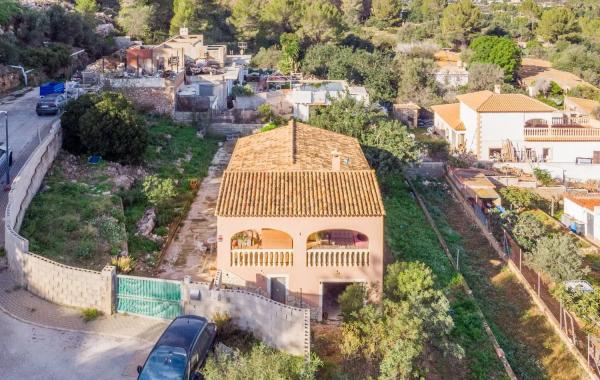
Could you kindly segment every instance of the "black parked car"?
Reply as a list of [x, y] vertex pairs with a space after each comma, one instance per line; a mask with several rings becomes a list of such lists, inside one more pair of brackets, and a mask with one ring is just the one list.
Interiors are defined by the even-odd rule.
[[39, 99], [36, 108], [36, 112], [38, 116], [47, 115], [55, 115], [59, 113], [65, 105], [67, 100], [64, 94], [49, 94]]
[[190, 380], [203, 379], [198, 370], [203, 364], [214, 343], [216, 332], [216, 325], [208, 322], [205, 318], [196, 316], [183, 316], [175, 318], [159, 339], [150, 353], [143, 366], [138, 366], [138, 380]]

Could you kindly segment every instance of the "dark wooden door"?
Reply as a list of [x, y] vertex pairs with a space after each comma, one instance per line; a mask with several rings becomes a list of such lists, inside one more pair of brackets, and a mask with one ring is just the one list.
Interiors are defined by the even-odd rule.
[[271, 283], [270, 290], [271, 288], [271, 299], [277, 302], [286, 303], [286, 277], [273, 277], [270, 279]]

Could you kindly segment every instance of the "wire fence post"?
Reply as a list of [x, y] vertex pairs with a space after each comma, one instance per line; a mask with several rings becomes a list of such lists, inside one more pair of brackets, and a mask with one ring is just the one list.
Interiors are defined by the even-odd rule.
[[519, 271], [522, 272], [522, 250], [519, 246]]
[[459, 265], [459, 260], [460, 248], [457, 248], [456, 264], [456, 268], [458, 272], [460, 272]]

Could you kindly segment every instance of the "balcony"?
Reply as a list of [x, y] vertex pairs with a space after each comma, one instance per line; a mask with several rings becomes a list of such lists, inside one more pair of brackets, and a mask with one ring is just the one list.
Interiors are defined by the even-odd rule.
[[306, 254], [306, 267], [360, 267], [369, 266], [369, 249], [343, 248], [317, 248], [308, 250]]
[[250, 266], [259, 267], [284, 267], [293, 266], [293, 249], [273, 249], [251, 248], [249, 249], [232, 249], [230, 255], [230, 260], [231, 266], [240, 267], [246, 267]]
[[570, 126], [572, 127], [538, 127], [540, 126], [530, 127], [524, 127], [524, 137], [525, 141], [600, 141], [600, 128], [580, 127]]

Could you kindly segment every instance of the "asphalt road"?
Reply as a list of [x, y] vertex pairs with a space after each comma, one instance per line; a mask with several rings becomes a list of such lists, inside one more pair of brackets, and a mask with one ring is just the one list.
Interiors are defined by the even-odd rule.
[[21, 380], [25, 379], [34, 380], [40, 379], [47, 380], [74, 380], [85, 379], [102, 380], [133, 379], [137, 377], [137, 365], [143, 363], [147, 354], [151, 348], [151, 344], [134, 338], [128, 339], [108, 337], [90, 334], [69, 332], [37, 327], [18, 321], [0, 311], [0, 378], [4, 380]]
[[[0, 99], [0, 111], [8, 111], [9, 133], [9, 147], [13, 152], [13, 157], [14, 163], [11, 169], [11, 178], [16, 175], [27, 159], [37, 146], [40, 139], [47, 135], [53, 122], [59, 117], [57, 116], [37, 116], [35, 109], [38, 98], [38, 90], [34, 89], [20, 97], [16, 97], [8, 96]], [[4, 175], [0, 180], [0, 243], [4, 246], [4, 213], [7, 201], [7, 193], [1, 190], [7, 182]], [[0, 142], [5, 143], [5, 121], [3, 115], [0, 119]]]

